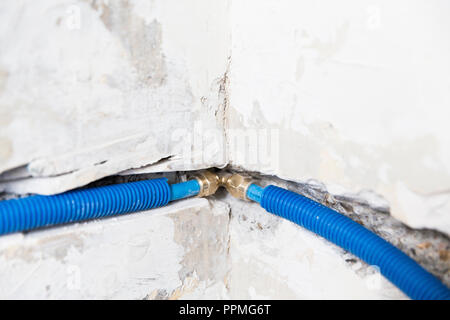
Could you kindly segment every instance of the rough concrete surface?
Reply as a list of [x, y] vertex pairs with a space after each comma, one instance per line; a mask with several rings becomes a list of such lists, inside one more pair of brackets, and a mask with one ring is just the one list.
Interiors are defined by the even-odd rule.
[[229, 207], [223, 203], [212, 206], [204, 199], [192, 199], [174, 203], [166, 207], [133, 214], [35, 231], [23, 234], [19, 233], [0, 237], [0, 298], [5, 299], [177, 299], [186, 297], [201, 298], [207, 293], [209, 298], [223, 298], [226, 293], [224, 280], [229, 270], [228, 256], [226, 252], [228, 247], [228, 231]]
[[[1, 198], [22, 197], [30, 193], [53, 194], [76, 188], [165, 176], [174, 181], [185, 178], [181, 172], [213, 167], [253, 172], [265, 183], [272, 182], [302, 193], [351, 217], [391, 242], [449, 284], [450, 186], [450, 136], [448, 126], [450, 98], [450, 72], [449, 1], [443, 0], [386, 1], [382, 0], [309, 1], [287, 0], [200, 0], [183, 2], [174, 0], [44, 0], [40, 1], [8, 0], [0, 2], [0, 186]], [[319, 238], [287, 222], [264, 213], [254, 205], [219, 196], [209, 203], [195, 199], [146, 213], [0, 238], [0, 292], [3, 297], [78, 298], [136, 298], [161, 299], [192, 297], [405, 298], [396, 288], [377, 278], [377, 271]], [[81, 283], [84, 290], [68, 290], [69, 283]], [[154, 261], [167, 261], [163, 268]], [[150, 244], [140, 245], [147, 237]]]
[[[383, 196], [390, 204], [392, 215], [412, 227], [437, 229], [450, 235], [450, 132], [448, 124], [450, 117], [450, 52], [449, 21], [450, 2], [446, 0], [402, 0], [393, 2], [384, 0], [322, 0], [313, 2], [293, 0], [250, 0], [246, 1], [234, 1], [231, 7], [232, 61], [229, 76], [229, 103], [226, 127], [230, 138], [229, 151], [231, 164], [250, 170], [301, 182], [312, 178], [324, 182], [333, 193], [357, 193], [363, 190], [372, 190]], [[247, 139], [247, 148], [240, 146]]]
[[[223, 96], [219, 93], [228, 65], [227, 1], [198, 1], [195, 6], [197, 16], [185, 15], [191, 8], [190, 4], [176, 1], [115, 1], [89, 0], [69, 1], [49, 0], [37, 1], [1, 1], [0, 11], [0, 188], [10, 192], [52, 194], [75, 188], [122, 171], [158, 164], [161, 171], [196, 169], [212, 166], [219, 166], [224, 163], [222, 117]], [[208, 135], [195, 136], [191, 134], [198, 127], [209, 131]], [[200, 152], [205, 144], [210, 149], [206, 157]], [[205, 48], [193, 43], [209, 43]]]
[[108, 175], [191, 170], [229, 165], [301, 182], [312, 178], [324, 182], [334, 194], [357, 193], [363, 190], [374, 190], [389, 202], [391, 214], [411, 227], [436, 229], [450, 234], [449, 204], [450, 162], [448, 119], [450, 72], [450, 38], [444, 32], [449, 21], [443, 13], [450, 9], [446, 0], [396, 2], [347, 0], [339, 4], [331, 0], [322, 0], [318, 6], [305, 1], [287, 0], [240, 1], [200, 0], [193, 4], [176, 1], [47, 0], [36, 2], [8, 0], [0, 5], [0, 188], [10, 192], [51, 194], [82, 186]]

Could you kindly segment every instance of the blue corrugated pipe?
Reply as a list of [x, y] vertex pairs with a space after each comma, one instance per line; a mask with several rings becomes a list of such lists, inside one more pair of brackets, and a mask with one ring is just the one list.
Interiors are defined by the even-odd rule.
[[370, 265], [378, 266], [382, 274], [412, 299], [432, 300], [450, 300], [450, 290], [435, 277], [401, 251], [383, 239], [354, 221], [339, 213], [310, 199], [290, 191], [271, 185], [264, 188], [264, 189], [252, 183], [247, 190], [246, 194], [248, 198], [259, 203], [267, 211], [289, 220], [323, 237], [359, 257]]
[[0, 234], [29, 230], [41, 227], [98, 218], [125, 213], [145, 210], [166, 205], [170, 201], [197, 195], [201, 189], [197, 180], [191, 180], [186, 182], [170, 185], [164, 177], [160, 179], [148, 180], [73, 191], [51, 196], [34, 195], [25, 198], [0, 201]]
[[[410, 297], [414, 299], [450, 299], [450, 290], [437, 279], [405, 254], [381, 238], [357, 223], [333, 210], [298, 194], [275, 186], [269, 186], [264, 189], [252, 183], [248, 188], [246, 194], [248, 198], [259, 203], [268, 211], [292, 221], [320, 235], [356, 255], [369, 264], [378, 266], [382, 274]], [[169, 202], [199, 194], [201, 186], [196, 179], [177, 184], [169, 185], [166, 178], [149, 180], [67, 192], [62, 194], [51, 196], [38, 195], [20, 199], [0, 201], [0, 234], [29, 230], [41, 227], [114, 215], [130, 212], [145, 210], [166, 205]]]

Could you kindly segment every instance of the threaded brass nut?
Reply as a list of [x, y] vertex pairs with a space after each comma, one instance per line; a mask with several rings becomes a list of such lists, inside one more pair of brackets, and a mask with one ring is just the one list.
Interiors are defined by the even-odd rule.
[[198, 195], [196, 196], [201, 197], [205, 197], [213, 194], [216, 192], [220, 185], [220, 180], [219, 176], [215, 173], [208, 171], [205, 170], [192, 177], [197, 180], [200, 186], [200, 191]]
[[255, 181], [251, 177], [238, 174], [228, 174], [220, 177], [221, 183], [233, 197], [244, 200], [249, 200], [246, 194], [249, 186]]

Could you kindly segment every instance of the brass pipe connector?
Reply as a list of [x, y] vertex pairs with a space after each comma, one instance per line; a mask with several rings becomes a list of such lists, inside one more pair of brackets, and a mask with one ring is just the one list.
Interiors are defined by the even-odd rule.
[[243, 200], [249, 201], [247, 196], [247, 192], [248, 188], [254, 181], [251, 177], [238, 174], [226, 174], [221, 176], [221, 183], [233, 197]]
[[201, 197], [205, 197], [213, 194], [216, 192], [220, 185], [220, 179], [219, 175], [210, 171], [203, 171], [192, 177], [196, 179], [200, 186], [200, 191], [198, 195], [196, 196]]
[[214, 173], [210, 171], [203, 171], [194, 176], [194, 177], [198, 182], [200, 186], [200, 191], [197, 197], [205, 197], [214, 194], [220, 186], [224, 186], [227, 190], [233, 197], [244, 200], [249, 200], [246, 195], [248, 188], [254, 181], [251, 177], [239, 174], [233, 174], [229, 173], [221, 174]]

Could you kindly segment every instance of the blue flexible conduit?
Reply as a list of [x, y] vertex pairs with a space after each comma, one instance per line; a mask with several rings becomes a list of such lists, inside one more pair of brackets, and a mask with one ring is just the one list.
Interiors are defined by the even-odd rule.
[[171, 193], [170, 201], [178, 200], [181, 199], [194, 196], [198, 194], [200, 191], [200, 186], [197, 180], [188, 180], [190, 181], [170, 185], [171, 190], [170, 195]]
[[144, 210], [164, 206], [170, 201], [181, 199], [198, 194], [200, 190], [200, 186], [196, 180], [170, 185], [164, 177], [160, 179], [148, 180], [73, 191], [51, 196], [34, 195], [25, 198], [0, 201], [0, 235], [14, 232], [30, 230], [41, 227], [79, 221]]
[[383, 239], [354, 221], [339, 213], [310, 199], [290, 191], [272, 185], [262, 188], [253, 184], [247, 189], [247, 197], [254, 201], [259, 202], [261, 206], [269, 212], [289, 220], [323, 237], [357, 256], [369, 264], [378, 266], [382, 274], [412, 299], [429, 300], [450, 300], [450, 290], [435, 277], [429, 273], [413, 260], [401, 251]]
[[[247, 190], [248, 198], [261, 204], [264, 209], [289, 220], [320, 235], [354, 254], [371, 265], [378, 266], [382, 274], [410, 297], [414, 299], [450, 299], [450, 290], [437, 279], [405, 254], [381, 238], [357, 223], [333, 210], [303, 196], [275, 186], [263, 188], [253, 184]], [[35, 195], [26, 198], [0, 201], [0, 235], [20, 231], [24, 231], [46, 226], [98, 218], [125, 213], [145, 210], [166, 205], [170, 201], [197, 195], [201, 188], [196, 180], [170, 185], [165, 178], [72, 191], [52, 196]]]

